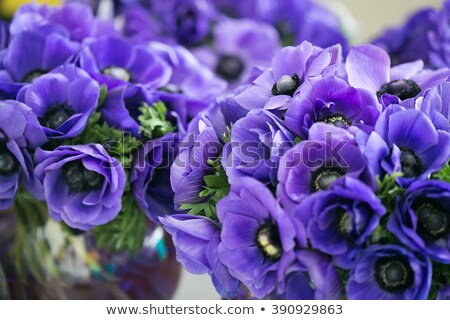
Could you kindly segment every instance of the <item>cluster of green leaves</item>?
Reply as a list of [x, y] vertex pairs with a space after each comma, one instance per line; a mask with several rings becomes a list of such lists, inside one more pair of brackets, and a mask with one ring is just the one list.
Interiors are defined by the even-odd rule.
[[168, 133], [172, 132], [174, 128], [170, 122], [166, 120], [167, 109], [163, 102], [159, 101], [150, 107], [149, 105], [144, 103], [138, 110], [142, 113], [138, 118], [140, 125], [140, 133], [147, 139], [153, 139], [161, 137]]
[[187, 210], [189, 214], [205, 216], [213, 220], [217, 220], [216, 204], [222, 199], [229, 194], [230, 187], [226, 173], [221, 163], [221, 157], [215, 160], [209, 160], [208, 162], [215, 170], [215, 174], [204, 176], [204, 189], [198, 194], [202, 201], [199, 203], [187, 203], [181, 205], [180, 209]]
[[137, 253], [141, 250], [147, 230], [147, 218], [137, 205], [136, 202], [131, 193], [129, 193], [124, 195], [122, 200], [123, 208], [117, 217], [109, 223], [95, 228], [94, 231], [97, 247], [117, 251], [121, 251], [123, 250], [132, 253]]
[[445, 182], [450, 183], [450, 163], [447, 163], [439, 172], [435, 173], [432, 177], [434, 179], [445, 181]]

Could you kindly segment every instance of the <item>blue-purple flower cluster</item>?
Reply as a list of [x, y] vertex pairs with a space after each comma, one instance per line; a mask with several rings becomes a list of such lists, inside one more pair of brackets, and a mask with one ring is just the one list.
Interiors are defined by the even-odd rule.
[[59, 8], [31, 4], [22, 6], [9, 23], [0, 22], [0, 210], [8, 209], [29, 194], [46, 203], [50, 217], [67, 225], [70, 230], [93, 231], [98, 244], [117, 250], [137, 251], [144, 241], [147, 219], [164, 227], [172, 236], [179, 262], [191, 273], [209, 274], [218, 293], [225, 298], [236, 298], [248, 293], [254, 298], [315, 299], [444, 299], [450, 297], [450, 70], [442, 57], [445, 40], [426, 32], [434, 41], [420, 61], [400, 54], [401, 49], [419, 54], [414, 45], [393, 49], [385, 42], [389, 52], [375, 45], [348, 46], [335, 15], [313, 1], [130, 0], [116, 2], [115, 11], [100, 14], [116, 18], [105, 20], [94, 14], [93, 8], [73, 0]]
[[322, 48], [303, 41], [299, 46], [283, 48], [273, 59], [270, 67], [255, 73], [251, 81], [237, 88], [234, 93], [218, 100], [215, 106], [199, 115], [191, 122], [171, 171], [171, 182], [175, 195], [175, 204], [180, 213], [160, 218], [167, 231], [172, 234], [180, 262], [192, 273], [209, 273], [218, 292], [225, 298], [234, 297], [244, 290], [259, 299], [270, 297], [293, 299], [420, 299], [443, 297], [450, 280], [450, 126], [449, 101], [450, 69], [430, 70], [420, 60], [392, 67], [388, 53], [375, 45], [354, 46], [346, 56], [339, 45]]
[[421, 59], [430, 68], [436, 69], [450, 66], [450, 51], [449, 47], [450, 39], [450, 0], [444, 0], [442, 6], [439, 10], [431, 7], [422, 9], [414, 13], [400, 26], [388, 29], [382, 34], [374, 40], [374, 44], [378, 45], [387, 50], [395, 64], [403, 63]]
[[[115, 249], [135, 250], [143, 241], [147, 224], [146, 216], [159, 224], [158, 217], [173, 212], [173, 194], [170, 184], [170, 167], [177, 153], [177, 145], [186, 132], [188, 122], [198, 113], [207, 109], [217, 96], [225, 92], [227, 83], [198, 61], [193, 54], [180, 45], [169, 45], [161, 42], [137, 43], [124, 36], [114, 26], [113, 20], [104, 20], [94, 15], [92, 8], [82, 3], [72, 2], [60, 7], [52, 7], [30, 4], [21, 6], [9, 23], [1, 22], [0, 34], [0, 210], [6, 210], [30, 192], [37, 200], [44, 200], [51, 218], [63, 222], [71, 228], [86, 231], [93, 229]], [[119, 235], [111, 235], [111, 230], [123, 230]]]

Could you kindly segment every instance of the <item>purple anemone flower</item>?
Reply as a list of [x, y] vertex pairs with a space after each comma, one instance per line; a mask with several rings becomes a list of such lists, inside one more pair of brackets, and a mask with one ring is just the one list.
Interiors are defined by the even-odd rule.
[[289, 274], [285, 278], [286, 286], [286, 290], [284, 294], [284, 298], [290, 300], [335, 300], [342, 299], [343, 293], [343, 287], [336, 269], [333, 265], [331, 259], [317, 252], [306, 250], [300, 250], [296, 252], [297, 260], [290, 268]]
[[107, 95], [101, 110], [102, 117], [108, 124], [125, 132], [130, 133], [135, 137], [140, 137], [140, 125], [138, 121], [138, 118], [141, 114], [140, 108], [147, 104], [150, 108], [157, 100], [154, 94], [141, 85], [123, 85], [110, 90]]
[[436, 129], [430, 119], [420, 111], [411, 109], [405, 109], [398, 105], [390, 105], [382, 114], [378, 120], [374, 130], [362, 144], [362, 148], [364, 155], [367, 160], [368, 167], [373, 176], [378, 176], [382, 179], [386, 173], [390, 175], [396, 172], [401, 172], [403, 175], [396, 180], [401, 186], [406, 187], [416, 180], [423, 180], [427, 178], [429, 174], [440, 170], [450, 157], [450, 133]]
[[281, 159], [279, 164], [278, 175], [277, 196], [284, 207], [291, 207], [295, 206], [305, 199], [308, 195], [316, 192], [326, 190], [342, 177], [347, 176], [363, 179], [364, 182], [369, 183], [372, 181], [366, 175], [366, 162], [355, 141], [354, 135], [346, 130], [328, 124], [316, 123], [309, 129], [309, 140], [305, 140], [297, 144], [285, 153]]
[[[270, 190], [258, 181], [248, 177], [244, 177], [232, 185], [230, 194], [218, 202], [217, 207], [218, 218], [222, 226], [221, 237], [221, 243], [218, 249], [219, 260], [223, 262], [233, 276], [242, 281], [256, 298], [262, 298], [271, 293], [284, 293], [284, 279], [288, 268], [295, 259], [294, 248], [296, 244], [295, 237], [295, 230], [289, 217], [274, 198]], [[300, 245], [306, 247], [306, 239], [304, 238]]]
[[429, 259], [419, 254], [414, 253], [405, 248], [395, 245], [375, 245], [370, 247], [361, 254], [354, 269], [352, 270], [346, 288], [348, 299], [373, 300], [415, 300], [426, 299], [430, 290], [432, 271], [431, 263]]
[[418, 11], [411, 15], [406, 22], [399, 27], [387, 29], [381, 36], [374, 41], [374, 44], [382, 47], [389, 52], [393, 60], [397, 63], [402, 63], [420, 59], [429, 67], [434, 69], [446, 67], [450, 66], [450, 51], [448, 47], [450, 26], [449, 22], [450, 12], [450, 1], [445, 1], [441, 10], [437, 10], [434, 8], [426, 8]]
[[209, 66], [221, 78], [231, 83], [238, 83], [244, 80], [248, 77], [252, 66], [269, 67], [274, 56], [280, 49], [280, 40], [277, 31], [271, 25], [246, 19], [240, 20], [226, 20], [215, 25], [213, 33], [213, 48], [202, 47], [194, 50], [194, 53], [199, 60]]
[[143, 46], [133, 45], [125, 39], [117, 37], [103, 37], [96, 39], [89, 39], [85, 41], [85, 46], [81, 52], [79, 58], [80, 66], [101, 84], [105, 85], [110, 89], [130, 83], [140, 84], [149, 89], [155, 89], [163, 87], [167, 84], [171, 76], [171, 71], [169, 66], [163, 60]]
[[[17, 82], [28, 83], [59, 66], [71, 61], [78, 52], [80, 44], [70, 41], [67, 32], [53, 28], [52, 26], [44, 26], [37, 29], [22, 32], [13, 38], [5, 54], [3, 61], [4, 71], [9, 77], [9, 82]], [[7, 79], [7, 75], [1, 75], [2, 82]]]
[[95, 17], [91, 7], [86, 4], [73, 2], [59, 7], [40, 6], [35, 3], [27, 4], [20, 7], [15, 13], [10, 27], [11, 33], [14, 36], [26, 30], [32, 30], [43, 25], [53, 24], [62, 27], [70, 33], [70, 38], [74, 41], [80, 42], [84, 39], [90, 37], [97, 37], [105, 35], [111, 35], [116, 34], [112, 21], [102, 20]]
[[285, 117], [285, 122], [286, 126], [302, 138], [308, 137], [309, 128], [316, 122], [328, 123], [343, 128], [354, 126], [358, 127], [369, 132], [373, 130], [377, 119], [381, 111], [381, 105], [376, 101], [376, 96], [372, 93], [363, 89], [358, 89], [350, 87], [347, 82], [336, 77], [330, 77], [319, 80], [313, 84], [310, 92], [303, 92], [297, 95], [289, 104]]
[[272, 62], [272, 67], [267, 70], [254, 80], [252, 84], [236, 96], [236, 101], [245, 108], [249, 110], [255, 108], [263, 108], [271, 110], [284, 109], [293, 96], [299, 93], [302, 89], [306, 80], [312, 77], [325, 77], [333, 75], [336, 71], [337, 67], [337, 63], [340, 57], [340, 46], [336, 46], [324, 49], [318, 47], [314, 47], [311, 43], [305, 41], [297, 47], [285, 47], [275, 56]]
[[30, 108], [23, 104], [16, 101], [8, 100], [0, 102], [0, 206], [0, 210], [8, 209], [12, 204], [19, 186], [21, 179], [23, 179], [27, 187], [31, 187], [34, 183], [33, 162], [26, 148], [33, 149], [45, 143], [47, 140], [42, 130], [36, 117]]
[[248, 111], [240, 106], [235, 100], [235, 95], [230, 94], [228, 95], [223, 95], [217, 98], [214, 104], [205, 111], [206, 116], [211, 122], [218, 135], [222, 135], [227, 132], [230, 127], [231, 126], [240, 119], [245, 117], [248, 113]]
[[226, 158], [227, 164], [225, 168], [231, 184], [232, 182], [244, 176], [250, 176], [266, 184], [276, 185], [278, 165], [280, 159], [288, 149], [294, 146], [294, 137], [292, 133], [284, 127], [281, 120], [266, 110], [256, 109], [251, 111], [243, 118], [233, 124], [231, 134], [230, 149], [227, 153]]
[[414, 98], [421, 96], [428, 89], [439, 84], [446, 82], [450, 74], [450, 70], [444, 69], [435, 71], [423, 70], [423, 62], [420, 60], [399, 65], [391, 68], [391, 61], [387, 52], [380, 48], [373, 45], [363, 45], [352, 48], [348, 54], [345, 67], [347, 72], [348, 82], [352, 87], [366, 89], [376, 94], [383, 101], [387, 101], [386, 105], [397, 103], [409, 108], [414, 108]]
[[448, 264], [450, 263], [450, 213], [448, 209], [450, 206], [450, 184], [443, 181], [433, 180], [415, 182], [406, 191], [403, 197], [397, 199], [396, 208], [388, 223], [388, 230], [392, 232], [404, 245], [416, 251], [421, 252], [437, 262]]
[[215, 9], [209, 0], [185, 0], [181, 1], [175, 0], [152, 0], [150, 10], [158, 19], [163, 27], [163, 33], [168, 36], [175, 39], [180, 43], [186, 45], [194, 45], [203, 41], [209, 34], [211, 24], [215, 18]]
[[[144, 5], [137, 4], [126, 5], [122, 10], [123, 20], [124, 18], [123, 27], [123, 33], [126, 37], [130, 39], [135, 43], [144, 43], [149, 41], [160, 40], [162, 41], [167, 39], [161, 39], [162, 27], [158, 22], [155, 16], [154, 18]], [[169, 40], [166, 42], [170, 42]]]
[[77, 136], [83, 131], [87, 124], [88, 120], [92, 113], [96, 110], [100, 93], [100, 86], [88, 74], [74, 65], [70, 64], [60, 67], [51, 72], [36, 79], [32, 84], [24, 86], [19, 93], [17, 99], [30, 107], [38, 118], [48, 139], [65, 139]]
[[70, 227], [82, 230], [88, 230], [96, 226], [105, 224], [116, 218], [122, 207], [122, 198], [126, 181], [125, 171], [119, 162], [114, 158], [110, 157], [101, 145], [97, 144], [66, 146], [58, 147], [52, 151], [37, 150], [35, 154], [36, 169], [35, 174], [44, 187], [44, 194], [50, 216], [57, 221], [63, 220]]
[[207, 273], [212, 277], [212, 281], [218, 293], [224, 298], [229, 299], [233, 298], [239, 293], [240, 287], [240, 281], [231, 276], [227, 268], [222, 264], [217, 255], [217, 251], [220, 240], [220, 230], [218, 224], [207, 218], [200, 216], [196, 216], [184, 214], [178, 214], [174, 215], [161, 217], [160, 220], [167, 232], [171, 234], [175, 246], [177, 251], [177, 259], [184, 267], [188, 271], [195, 274], [203, 274]]
[[427, 91], [424, 95], [423, 99], [419, 98], [416, 102], [416, 108], [428, 116], [438, 130], [442, 130], [450, 132], [450, 83], [447, 82], [437, 86]]
[[171, 168], [170, 175], [170, 180], [172, 188], [175, 193], [174, 200], [176, 210], [183, 204], [190, 204], [203, 202], [205, 199], [199, 196], [204, 186], [204, 176], [214, 174], [215, 170], [209, 163], [210, 160], [217, 160], [222, 153], [223, 143], [216, 133], [212, 124], [207, 118], [205, 114], [201, 113], [189, 124], [187, 135], [180, 144], [179, 153], [174, 162]]
[[174, 111], [180, 116], [183, 122], [187, 122], [196, 116], [200, 112], [204, 111], [213, 103], [219, 95], [226, 91], [227, 83], [215, 76], [213, 72], [208, 68], [200, 63], [190, 51], [181, 46], [172, 46], [157, 42], [152, 42], [149, 46], [151, 51], [156, 53], [167, 62], [172, 69], [172, 75], [167, 86], [161, 87], [158, 92], [159, 99], [165, 103], [169, 110]]
[[134, 161], [130, 178], [133, 194], [141, 210], [151, 219], [158, 224], [158, 217], [173, 213], [174, 207], [174, 195], [170, 183], [170, 168], [174, 161], [177, 151], [179, 141], [177, 134], [169, 133], [162, 137], [145, 143], [138, 151]]
[[336, 263], [345, 268], [348, 268], [358, 251], [366, 245], [372, 233], [379, 224], [381, 217], [385, 214], [385, 209], [380, 200], [369, 187], [360, 181], [349, 177], [344, 177], [343, 179], [335, 183], [329, 190], [316, 193], [305, 199], [298, 207], [296, 211], [296, 217], [302, 221], [307, 225], [307, 235], [311, 244], [312, 248], [317, 249], [336, 258]]

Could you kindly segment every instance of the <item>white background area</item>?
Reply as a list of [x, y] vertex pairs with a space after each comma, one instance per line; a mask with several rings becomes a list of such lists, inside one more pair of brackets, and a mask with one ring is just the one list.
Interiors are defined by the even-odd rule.
[[[355, 25], [351, 25], [355, 29], [353, 37], [354, 43], [362, 43], [370, 40], [388, 26], [395, 26], [401, 24], [407, 16], [417, 9], [425, 6], [440, 7], [443, 1], [439, 0], [338, 0], [334, 1], [330, 0], [322, 0], [322, 3], [327, 4], [334, 3], [345, 8], [343, 10], [352, 15], [354, 21]], [[181, 299], [185, 300], [196, 299], [220, 299], [212, 285], [209, 276], [200, 276], [189, 274], [183, 271], [179, 287], [174, 299]], [[238, 1], [246, 1], [244, 0], [235, 0]]]

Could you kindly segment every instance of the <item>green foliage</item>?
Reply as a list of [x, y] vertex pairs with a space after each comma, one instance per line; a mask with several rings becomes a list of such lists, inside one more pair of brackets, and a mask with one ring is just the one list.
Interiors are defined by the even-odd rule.
[[167, 111], [166, 106], [160, 101], [151, 106], [151, 107], [144, 103], [138, 110], [142, 113], [138, 118], [140, 125], [140, 132], [145, 138], [149, 139], [153, 139], [161, 137], [166, 134], [171, 132], [175, 129], [170, 122], [166, 121], [166, 117]]
[[101, 107], [102, 107], [106, 99], [107, 95], [107, 87], [106, 85], [102, 85], [100, 89], [100, 94], [98, 102], [98, 106]]
[[202, 201], [200, 203], [190, 204], [182, 204], [180, 208], [183, 210], [188, 210], [189, 214], [205, 216], [213, 220], [217, 220], [216, 205], [218, 201], [227, 196], [230, 190], [230, 187], [227, 176], [224, 169], [221, 164], [221, 159], [219, 158], [216, 160], [209, 160], [209, 164], [215, 169], [215, 174], [204, 176], [204, 189], [198, 194]]
[[112, 221], [107, 224], [95, 228], [94, 231], [97, 247], [116, 251], [125, 251], [133, 253], [138, 253], [142, 248], [147, 229], [147, 218], [143, 212], [138, 207], [135, 200], [131, 194], [125, 194], [122, 200], [123, 208], [117, 217]]
[[399, 187], [396, 181], [398, 178], [402, 176], [402, 173], [398, 172], [390, 176], [389, 175], [385, 175], [382, 181], [378, 176], [376, 177], [377, 183], [377, 195], [380, 199], [385, 207], [388, 213], [394, 212], [397, 197], [403, 195], [404, 189]]
[[30, 273], [37, 282], [45, 282], [47, 278], [57, 278], [59, 275], [57, 264], [52, 255], [46, 239], [42, 237], [41, 233], [45, 225], [48, 218], [48, 210], [45, 203], [37, 201], [28, 193], [24, 190], [20, 190], [16, 197], [14, 206], [17, 216], [16, 231], [15, 229], [16, 238], [12, 252], [11, 252], [14, 262], [18, 278], [24, 280]]
[[440, 171], [434, 174], [432, 178], [435, 179], [444, 181], [448, 183], [450, 183], [450, 165], [448, 162]]
[[226, 132], [222, 134], [222, 138], [225, 144], [226, 143], [227, 143], [231, 141], [231, 125], [229, 126], [227, 126], [226, 130], [227, 130]]
[[429, 300], [435, 300], [437, 296], [438, 291], [444, 288], [445, 284], [450, 284], [450, 266], [445, 264], [433, 263], [433, 270], [432, 283], [429, 296], [428, 297]]
[[79, 137], [75, 138], [70, 141], [70, 145], [95, 143], [102, 144], [110, 155], [118, 159], [124, 168], [130, 168], [133, 160], [133, 155], [142, 144], [141, 142], [130, 134], [126, 133], [121, 130], [110, 127], [108, 124], [101, 122], [101, 115], [99, 112], [95, 112], [90, 118], [87, 127]]

